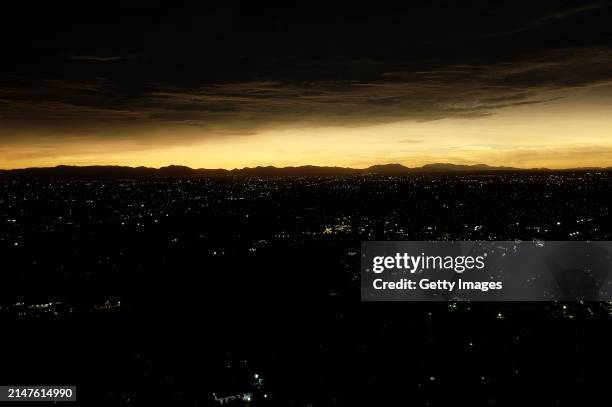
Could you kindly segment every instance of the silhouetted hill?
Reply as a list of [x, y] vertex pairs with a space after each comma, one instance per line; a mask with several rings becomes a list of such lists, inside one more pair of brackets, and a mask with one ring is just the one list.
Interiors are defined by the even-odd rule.
[[396, 163], [391, 163], [393, 164], [375, 165], [371, 166], [364, 170], [364, 171], [368, 173], [383, 174], [402, 174], [409, 173], [412, 169]]
[[56, 178], [128, 178], [151, 177], [158, 175], [159, 170], [154, 168], [144, 167], [110, 166], [69, 166], [61, 165], [54, 167], [26, 168], [24, 169], [4, 170], [0, 171], [1, 176]]
[[252, 168], [247, 167], [240, 169], [235, 169], [230, 171], [231, 175], [256, 176], [260, 176], [264, 177], [269, 176], [321, 176], [344, 175], [356, 175], [362, 173], [363, 170], [343, 167], [335, 167], [319, 166], [305, 165], [307, 166], [289, 167], [278, 167], [270, 166], [262, 167], [260, 166]]
[[[376, 165], [361, 169], [342, 167], [314, 166], [310, 165], [293, 167], [262, 166], [228, 170], [224, 169], [195, 169], [185, 166], [172, 165], [160, 168], [117, 166], [68, 166], [62, 165], [54, 167], [31, 168], [8, 170], [0, 170], [0, 178], [54, 178], [77, 179], [120, 179], [164, 177], [176, 178], [181, 177], [212, 177], [235, 176], [262, 177], [297, 176], [341, 176], [375, 174], [392, 175], [423, 174], [483, 173], [504, 172], [531, 172], [554, 171], [543, 168], [522, 169], [511, 167], [497, 167], [484, 164], [464, 165], [441, 163], [428, 164], [421, 167], [410, 168], [396, 163]], [[560, 170], [554, 172], [583, 171], [611, 171], [612, 167], [602, 168], [594, 168], [590, 167]]]
[[503, 167], [505, 166], [495, 167], [484, 164], [466, 165], [462, 165], [446, 163], [434, 163], [432, 164], [426, 164], [420, 168], [421, 171], [430, 172], [474, 172], [497, 171], [516, 171], [521, 169], [511, 167]]

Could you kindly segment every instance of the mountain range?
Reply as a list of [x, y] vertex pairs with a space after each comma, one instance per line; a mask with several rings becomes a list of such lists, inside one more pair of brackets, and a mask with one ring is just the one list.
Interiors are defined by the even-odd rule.
[[590, 171], [594, 170], [605, 171], [611, 171], [612, 167], [603, 168], [601, 167], [577, 168], [561, 170], [552, 170], [544, 168], [537, 168], [525, 169], [501, 166], [490, 166], [485, 164], [465, 165], [442, 163], [427, 164], [420, 167], [409, 167], [394, 163], [371, 166], [363, 169], [331, 166], [314, 166], [310, 165], [291, 167], [279, 167], [269, 166], [247, 167], [239, 169], [208, 169], [202, 168], [196, 169], [185, 166], [172, 165], [159, 168], [119, 166], [70, 166], [62, 165], [54, 167], [40, 167], [6, 170], [0, 170], [0, 177], [5, 178], [98, 178], [138, 178], [161, 177], [209, 177], [232, 176], [263, 177], [294, 176], [339, 176], [377, 174], [384, 175], [433, 174], [465, 174], [472, 173], [476, 174], [508, 172], [529, 172]]

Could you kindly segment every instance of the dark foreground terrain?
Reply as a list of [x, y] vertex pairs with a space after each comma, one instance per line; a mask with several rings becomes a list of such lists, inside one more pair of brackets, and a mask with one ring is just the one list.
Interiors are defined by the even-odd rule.
[[609, 405], [608, 389], [612, 362], [612, 303], [361, 303], [359, 296], [359, 249], [362, 240], [611, 240], [612, 177], [606, 172], [515, 174], [244, 178], [76, 180], [5, 180], [0, 183], [0, 315], [3, 356], [0, 365], [0, 384], [77, 385], [79, 401], [85, 405], [215, 405], [214, 397], [250, 393], [232, 404], [295, 406], [408, 405]]

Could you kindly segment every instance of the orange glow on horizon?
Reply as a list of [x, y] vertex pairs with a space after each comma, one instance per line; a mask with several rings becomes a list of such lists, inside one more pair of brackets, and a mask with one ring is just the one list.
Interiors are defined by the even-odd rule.
[[[408, 121], [355, 127], [342, 126], [279, 128], [263, 128], [250, 135], [228, 135], [212, 137], [205, 133], [194, 135], [194, 129], [162, 128], [156, 130], [158, 137], [143, 143], [141, 135], [126, 134], [106, 140], [101, 137], [64, 138], [38, 137], [31, 135], [0, 148], [0, 168], [8, 169], [39, 166], [72, 165], [117, 165], [159, 167], [172, 164], [185, 165], [195, 168], [240, 168], [248, 166], [269, 165], [279, 166], [322, 165], [361, 168], [375, 164], [398, 163], [408, 166], [417, 166], [437, 162], [464, 164], [483, 163], [498, 166], [563, 168], [593, 166], [607, 167], [612, 165], [612, 118], [607, 104], [583, 104], [577, 107], [575, 101], [564, 100], [547, 104], [509, 108], [487, 117], [468, 119], [447, 119], [425, 122]], [[171, 136], [166, 139], [164, 131]]]

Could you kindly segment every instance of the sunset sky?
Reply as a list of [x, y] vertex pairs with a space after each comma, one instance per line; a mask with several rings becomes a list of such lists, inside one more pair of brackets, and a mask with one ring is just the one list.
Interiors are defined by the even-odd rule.
[[401, 9], [316, 6], [230, 6], [222, 8], [115, 7], [101, 1], [97, 9], [30, 5], [9, 11], [9, 22], [0, 27], [1, 36], [13, 39], [4, 52], [0, 80], [0, 169], [36, 166], [111, 164], [157, 167], [172, 164], [211, 168], [230, 168], [261, 165], [333, 165], [359, 167], [391, 162], [414, 166], [437, 162], [559, 168], [583, 166], [612, 166], [612, 9], [607, 1], [471, 2], [432, 0], [413, 3]]

